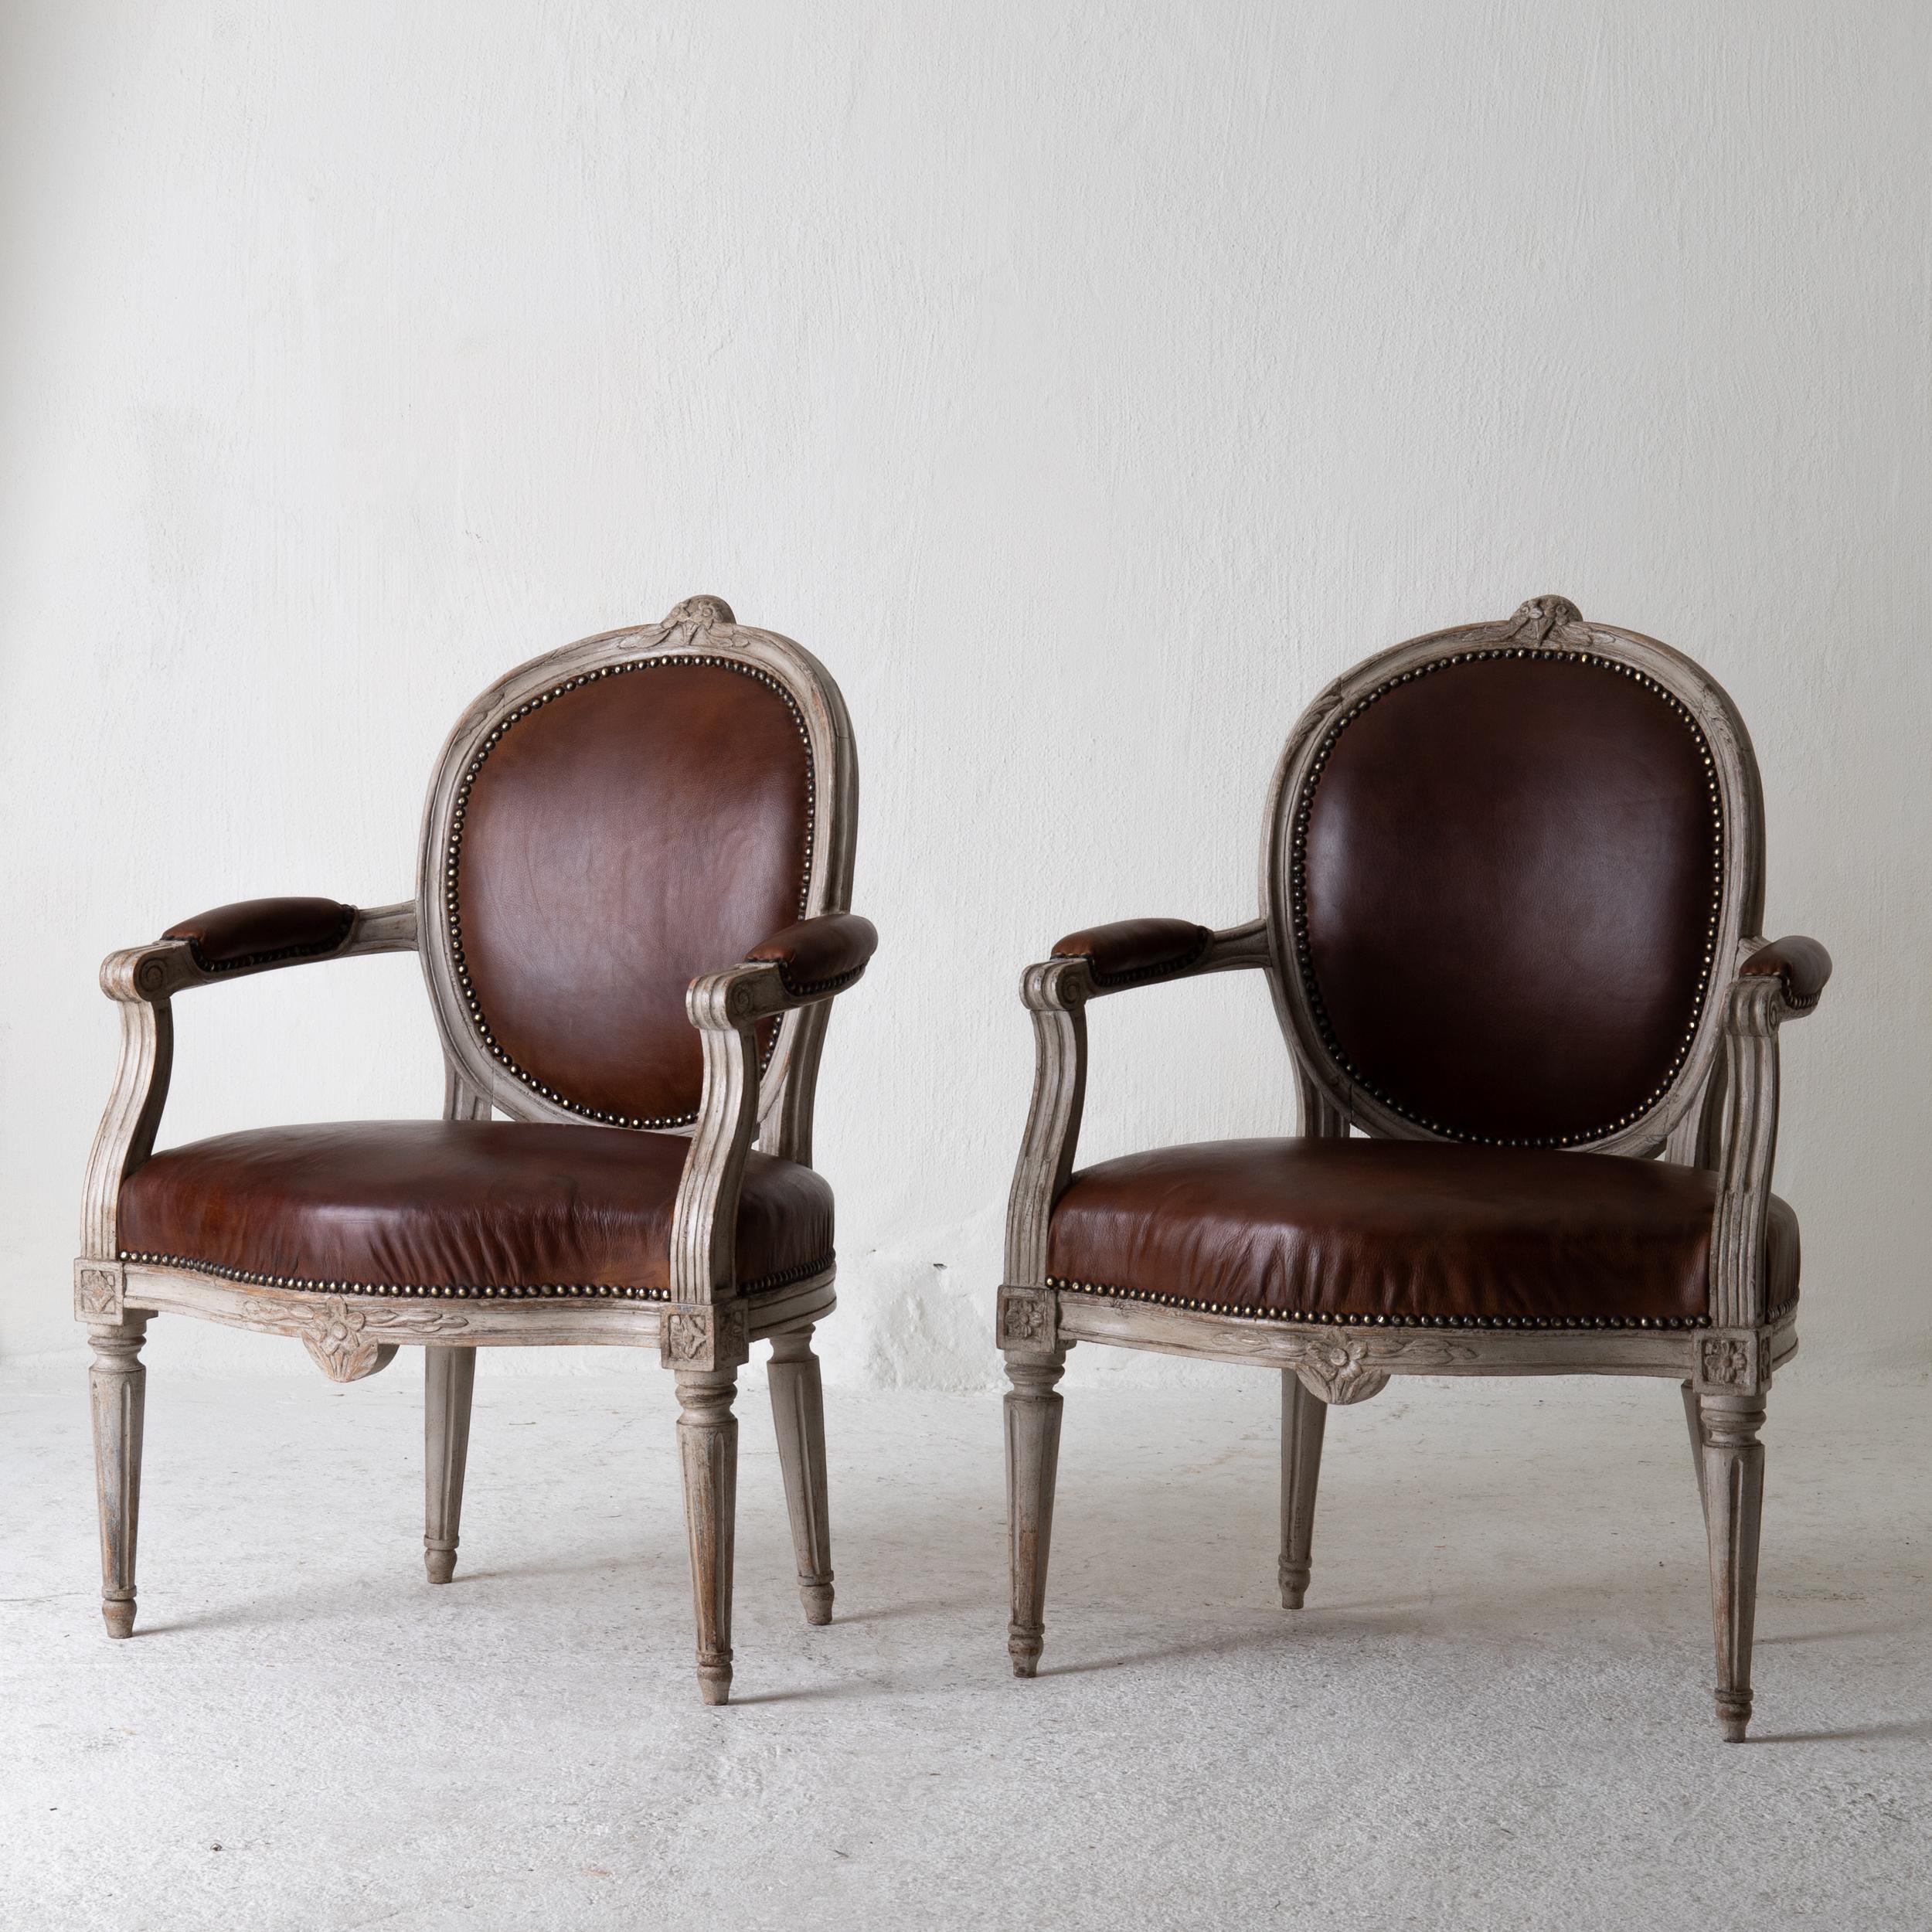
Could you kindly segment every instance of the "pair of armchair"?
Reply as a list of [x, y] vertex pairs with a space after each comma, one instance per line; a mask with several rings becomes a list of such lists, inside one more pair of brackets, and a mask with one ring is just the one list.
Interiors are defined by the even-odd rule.
[[[1369, 1398], [1395, 1374], [1636, 1374], [1681, 1381], [1709, 1536], [1723, 1735], [1746, 1731], [1767, 1390], [1796, 1347], [1797, 1222], [1768, 1189], [1777, 1121], [1777, 1027], [1815, 1006], [1831, 968], [1815, 941], [1762, 940], [1762, 801], [1748, 738], [1727, 696], [1689, 659], [1546, 597], [1503, 623], [1434, 634], [1370, 659], [1320, 696], [1287, 742], [1265, 818], [1260, 917], [1225, 931], [1151, 919], [1074, 933], [1024, 976], [1039, 1072], [1011, 1202], [995, 1336], [1005, 1358], [1013, 1668], [1031, 1677], [1040, 1657], [1066, 1351], [1082, 1340], [1279, 1367], [1283, 1372], [1281, 1600], [1303, 1603], [1326, 1409]], [[827, 1622], [832, 1604], [821, 1397], [811, 1331], [833, 1307], [832, 1197], [811, 1165], [812, 1097], [829, 1000], [863, 973], [876, 936], [849, 907], [857, 780], [849, 721], [833, 682], [799, 647], [696, 597], [658, 626], [591, 639], [522, 667], [478, 700], [445, 747], [426, 810], [416, 900], [369, 912], [311, 900], [229, 906], [107, 961], [103, 984], [123, 1013], [123, 1063], [90, 1165], [76, 1305], [89, 1327], [107, 1628], [132, 1631], [146, 1321], [168, 1311], [292, 1335], [338, 1381], [375, 1373], [406, 1342], [426, 1350], [426, 1563], [433, 1583], [454, 1573], [476, 1347], [561, 1342], [655, 1345], [675, 1377], [702, 1696], [729, 1696], [736, 1372], [757, 1338], [772, 1344], [771, 1391], [806, 1617]], [[281, 965], [406, 948], [420, 951], [447, 1070], [443, 1120], [268, 1129], [155, 1153], [175, 992]], [[1159, 1149], [1076, 1171], [1090, 1000], [1196, 973], [1266, 972], [1301, 1094], [1298, 1137]]]

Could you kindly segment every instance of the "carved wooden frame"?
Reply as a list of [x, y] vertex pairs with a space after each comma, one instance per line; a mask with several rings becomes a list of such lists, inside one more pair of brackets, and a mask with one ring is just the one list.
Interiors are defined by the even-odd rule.
[[[1568, 600], [1544, 597], [1525, 604], [1511, 619], [1431, 633], [1372, 656], [1328, 685], [1296, 724], [1278, 763], [1264, 818], [1258, 918], [1220, 931], [1192, 961], [1136, 978], [1139, 986], [1240, 969], [1264, 972], [1296, 1075], [1303, 1135], [1442, 1138], [1362, 1090], [1327, 1049], [1294, 962], [1291, 913], [1296, 801], [1337, 725], [1376, 692], [1435, 661], [1464, 654], [1582, 654], [1654, 683], [1693, 719], [1709, 748], [1724, 834], [1709, 975], [1692, 1038], [1668, 1087], [1635, 1119], [1577, 1147], [1715, 1168], [1718, 1173], [1707, 1325], [1693, 1328], [1526, 1329], [1330, 1325], [1213, 1311], [1056, 1285], [1046, 1270], [1050, 1213], [1073, 1174], [1087, 1080], [1086, 1005], [1125, 988], [1102, 982], [1086, 957], [1056, 957], [1027, 968], [1021, 983], [1037, 1047], [1032, 1097], [1009, 1200], [996, 1333], [1014, 1386], [1007, 1397], [1014, 1577], [1009, 1648], [1017, 1675], [1032, 1675], [1040, 1652], [1053, 1457], [1066, 1349], [1082, 1341], [1281, 1369], [1285, 1372], [1284, 1535], [1294, 1518], [1301, 1550], [1282, 1556], [1284, 1600], [1306, 1583], [1306, 1541], [1321, 1433], [1301, 1420], [1307, 1398], [1328, 1407], [1368, 1400], [1396, 1375], [1632, 1375], [1682, 1383], [1711, 1536], [1719, 1651], [1719, 1713], [1726, 1737], [1741, 1737], [1749, 1716], [1750, 1601], [1755, 1591], [1755, 1509], [1710, 1510], [1713, 1490], [1742, 1498], [1740, 1468], [1762, 1467], [1756, 1431], [1773, 1373], [1797, 1352], [1796, 1311], [1766, 1308], [1763, 1258], [1777, 1127], [1779, 1026], [1813, 1009], [1791, 1000], [1778, 977], [1739, 975], [1761, 937], [1764, 872], [1762, 788], [1747, 731], [1728, 696], [1693, 662], [1652, 638], [1585, 621]], [[1746, 1515], [1753, 1560], [1741, 1558]]]
[[[515, 1300], [452, 1290], [409, 1294], [336, 1283], [321, 1289], [247, 1282], [123, 1252], [117, 1230], [121, 1185], [151, 1154], [172, 1073], [174, 995], [267, 971], [398, 951], [419, 953], [444, 1053], [444, 1118], [583, 1121], [497, 1064], [477, 1039], [454, 968], [444, 884], [451, 823], [463, 774], [478, 749], [543, 692], [644, 660], [707, 662], [746, 668], [778, 687], [798, 714], [815, 774], [801, 918], [849, 910], [855, 842], [858, 770], [851, 723], [837, 685], [812, 654], [780, 634], [740, 625], [721, 599], [686, 599], [662, 624], [606, 633], [534, 658], [498, 680], [468, 708], [444, 744], [430, 790], [418, 846], [418, 889], [414, 900], [356, 912], [342, 943], [330, 951], [205, 970], [186, 940], [166, 940], [113, 953], [101, 968], [101, 986], [121, 1014], [121, 1059], [87, 1172], [74, 1308], [94, 1340], [97, 1471], [101, 1483], [106, 1617], [114, 1634], [129, 1634], [134, 1612], [132, 1526], [138, 1481], [141, 1335], [152, 1315], [174, 1312], [299, 1339], [326, 1376], [342, 1383], [377, 1372], [406, 1344], [430, 1352], [430, 1439], [456, 1445], [431, 1471], [426, 1546], [432, 1580], [447, 1582], [454, 1566], [470, 1385], [436, 1359], [481, 1347], [571, 1345], [653, 1346], [678, 1378], [699, 1625], [699, 1685], [708, 1702], [724, 1702], [730, 1682], [730, 1544], [728, 1463], [736, 1456], [731, 1391], [753, 1341], [772, 1341], [785, 1479], [799, 1539], [800, 1587], [812, 1621], [829, 1621], [832, 1580], [825, 1526], [822, 1408], [811, 1329], [835, 1308], [835, 1267], [743, 1295], [736, 1281], [733, 1236], [742, 1178], [752, 1146], [810, 1165], [816, 1080], [832, 998], [852, 983], [794, 992], [775, 961], [728, 962], [692, 982], [686, 1010], [702, 1036], [705, 1080], [696, 1121], [669, 1131], [691, 1141], [674, 1206], [668, 1295], [661, 1301], [556, 1295]], [[777, 1038], [762, 1067], [757, 1029], [775, 1019]]]

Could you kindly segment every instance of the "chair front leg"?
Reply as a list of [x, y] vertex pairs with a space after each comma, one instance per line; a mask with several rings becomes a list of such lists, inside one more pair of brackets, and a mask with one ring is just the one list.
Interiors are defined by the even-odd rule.
[[148, 1317], [131, 1314], [117, 1324], [93, 1325], [88, 1331], [92, 1353], [90, 1381], [103, 1576], [102, 1614], [110, 1637], [125, 1639], [132, 1634], [136, 1614], [135, 1565], [145, 1409], [145, 1370], [140, 1360]]
[[801, 1598], [808, 1624], [829, 1624], [834, 1599], [821, 1366], [811, 1346], [812, 1327], [809, 1325], [773, 1335], [768, 1374], [774, 1419], [796, 1559]]
[[736, 1365], [726, 1369], [677, 1370], [676, 1391], [681, 1411], [678, 1423], [696, 1624], [696, 1672], [701, 1696], [707, 1705], [726, 1703], [733, 1678], [731, 1627], [738, 1425], [733, 1411], [736, 1379]]
[[1751, 1664], [1757, 1582], [1764, 1452], [1757, 1438], [1767, 1412], [1763, 1394], [1730, 1396], [1701, 1393], [1699, 1398], [1703, 1490], [1710, 1560], [1717, 1666], [1716, 1709], [1724, 1739], [1730, 1742], [1744, 1741], [1752, 1712]]
[[1063, 1405], [1056, 1388], [1065, 1369], [1064, 1349], [1047, 1356], [1007, 1354], [1006, 1371], [1012, 1386], [1004, 1399], [1007, 1465], [1012, 1597], [1009, 1649], [1015, 1676], [1034, 1678], [1043, 1648], [1043, 1616]]
[[474, 1347], [425, 1347], [425, 1508], [424, 1561], [430, 1583], [440, 1585], [451, 1581], [456, 1563], [470, 1427], [477, 1352]]
[[1311, 1535], [1328, 1404], [1306, 1388], [1292, 1369], [1283, 1371], [1281, 1507], [1281, 1545], [1278, 1580], [1283, 1607], [1302, 1608], [1311, 1576]]

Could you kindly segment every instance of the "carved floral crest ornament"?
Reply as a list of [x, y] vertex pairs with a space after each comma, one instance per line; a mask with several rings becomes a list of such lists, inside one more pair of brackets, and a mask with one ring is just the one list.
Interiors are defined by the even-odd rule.
[[[1768, 1193], [1777, 1122], [1779, 1028], [1815, 1007], [1831, 967], [1816, 941], [1762, 938], [1763, 803], [1747, 733], [1728, 696], [1691, 659], [1638, 633], [1587, 621], [1573, 601], [1532, 597], [1505, 619], [1431, 632], [1368, 658], [1318, 692], [1282, 749], [1264, 825], [1260, 916], [1216, 933], [1182, 917], [1135, 918], [1070, 933], [1022, 975], [1037, 1053], [1032, 1102], [1011, 1192], [995, 1337], [1005, 1354], [1012, 1668], [1031, 1677], [1041, 1654], [1065, 1355], [1081, 1342], [1272, 1368], [1282, 1372], [1282, 1604], [1304, 1602], [1326, 1411], [1372, 1396], [1394, 1376], [1638, 1374], [1682, 1386], [1709, 1536], [1722, 1734], [1746, 1734], [1763, 1453], [1757, 1440], [1771, 1366], [1796, 1348], [1795, 1218]], [[1088, 1072], [1085, 1007], [1132, 988], [1238, 970], [1264, 975], [1300, 1095], [1294, 1138], [1158, 1148], [1082, 1168], [1078, 1147]], [[1573, 937], [1604, 923], [1592, 881], [1613, 878], [1632, 917], [1622, 951]], [[1411, 1017], [1453, 1009], [1458, 1053], [1429, 1048]], [[1603, 1029], [1594, 1065], [1569, 1051], [1566, 1011]], [[1574, 1251], [1555, 1253], [1538, 1218], [1559, 1202], [1573, 1218]]]

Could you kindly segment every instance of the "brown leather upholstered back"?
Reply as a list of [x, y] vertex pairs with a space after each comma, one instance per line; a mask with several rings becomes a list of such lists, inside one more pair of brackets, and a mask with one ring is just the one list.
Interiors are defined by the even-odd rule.
[[[702, 1087], [702, 1046], [685, 1009], [692, 979], [730, 966], [802, 916], [840, 908], [849, 882], [849, 809], [837, 853], [825, 852], [823, 786], [851, 793], [842, 707], [818, 666], [787, 640], [737, 628], [723, 606], [702, 599], [699, 621], [679, 613], [661, 629], [594, 639], [515, 672], [476, 707], [452, 740], [426, 827], [424, 869], [437, 868], [446, 951], [430, 975], [460, 1060], [495, 1063], [487, 1077], [498, 1105], [530, 1117], [561, 1114], [636, 1127], [672, 1127], [694, 1118]], [[455, 1007], [468, 1024], [449, 1028]]]
[[[1298, 978], [1301, 1011], [1345, 1089], [1376, 1102], [1394, 1131], [1531, 1145], [1600, 1143], [1658, 1106], [1699, 1036], [1721, 936], [1736, 931], [1736, 906], [1726, 907], [1726, 805], [1704, 724], [1672, 682], [1647, 673], [1577, 623], [1561, 639], [1532, 636], [1530, 647], [1470, 645], [1472, 634], [1444, 634], [1442, 649], [1390, 652], [1381, 678], [1356, 684], [1320, 726], [1289, 801], [1287, 968]], [[1655, 662], [1693, 666], [1644, 640]]]

